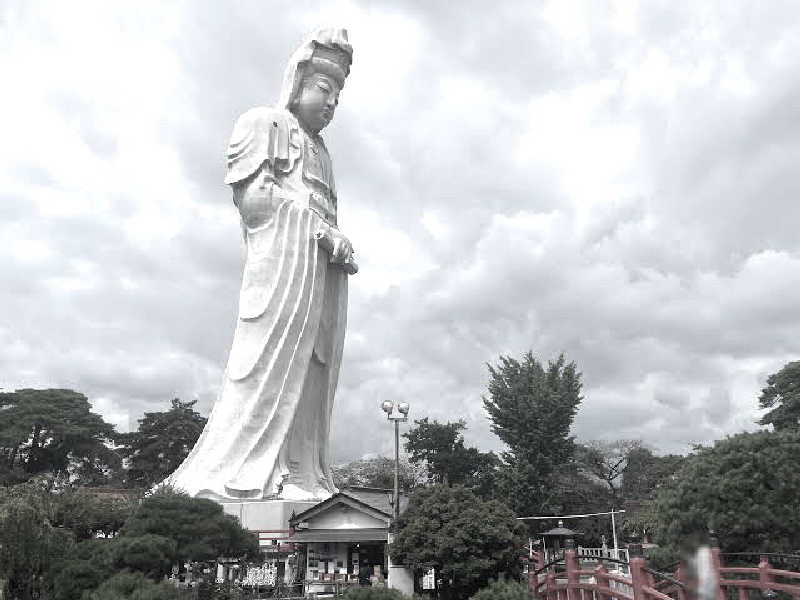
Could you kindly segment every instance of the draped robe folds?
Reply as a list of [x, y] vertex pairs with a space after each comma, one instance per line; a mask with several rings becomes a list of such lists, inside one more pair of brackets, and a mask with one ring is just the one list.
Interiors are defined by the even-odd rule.
[[335, 192], [327, 153], [320, 139], [307, 134], [288, 111], [262, 108], [246, 112], [236, 125], [229, 149], [228, 183], [246, 185], [261, 192], [267, 217], [252, 224], [242, 212], [247, 250], [236, 329], [222, 387], [207, 424], [190, 455], [166, 482], [193, 495], [219, 499], [269, 499], [308, 500], [325, 498], [336, 491], [330, 473], [328, 450], [329, 427], [345, 332], [348, 277], [339, 265], [331, 264], [329, 254], [318, 245], [314, 235], [335, 224]]

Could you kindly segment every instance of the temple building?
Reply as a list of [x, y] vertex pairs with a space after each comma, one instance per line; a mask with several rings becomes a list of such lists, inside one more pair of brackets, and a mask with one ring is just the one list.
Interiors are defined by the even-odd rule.
[[[393, 511], [391, 490], [371, 488], [346, 488], [324, 501], [291, 518], [289, 542], [293, 544], [297, 553], [297, 577], [306, 581], [305, 594], [322, 594], [334, 592], [337, 587], [383, 584], [400, 589], [413, 588], [412, 576], [406, 569], [391, 565], [387, 548], [390, 538], [390, 527]], [[406, 498], [401, 495], [400, 504], [401, 513], [405, 507]]]

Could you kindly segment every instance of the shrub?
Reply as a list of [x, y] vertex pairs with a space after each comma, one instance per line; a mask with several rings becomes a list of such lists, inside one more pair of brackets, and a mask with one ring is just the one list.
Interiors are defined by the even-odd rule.
[[408, 600], [408, 597], [397, 590], [381, 587], [363, 587], [361, 588], [353, 588], [347, 591], [343, 597], [346, 600]]
[[132, 571], [138, 571], [154, 579], [159, 579], [170, 572], [173, 558], [176, 553], [176, 544], [174, 540], [162, 536], [151, 534], [146, 534], [141, 536], [120, 538], [116, 539], [115, 558], [115, 566], [120, 569], [126, 568]]
[[84, 592], [95, 589], [104, 581], [115, 573], [113, 562], [117, 539], [98, 539], [80, 542], [72, 550], [69, 556], [56, 564], [51, 571], [52, 586], [53, 590], [52, 594], [53, 600], [80, 600]]
[[471, 600], [530, 600], [531, 594], [527, 584], [504, 579], [493, 581], [486, 587], [478, 591], [478, 593], [472, 596]]
[[83, 595], [82, 600], [180, 600], [182, 595], [180, 590], [170, 584], [164, 583], [157, 583], [139, 573], [122, 572], [107, 580], [96, 590]]

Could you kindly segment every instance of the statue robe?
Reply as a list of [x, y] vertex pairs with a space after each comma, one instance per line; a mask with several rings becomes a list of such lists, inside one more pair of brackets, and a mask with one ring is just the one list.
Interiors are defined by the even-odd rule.
[[330, 421], [342, 352], [346, 320], [347, 275], [318, 244], [314, 235], [336, 225], [336, 198], [330, 160], [321, 137], [306, 133], [288, 110], [262, 107], [246, 112], [236, 123], [229, 148], [227, 182], [233, 186], [235, 202], [240, 209], [247, 253], [241, 289], [238, 320], [222, 388], [205, 429], [189, 456], [166, 482], [191, 494], [222, 500], [280, 498], [291, 500], [321, 500], [336, 491], [330, 476], [328, 442]]

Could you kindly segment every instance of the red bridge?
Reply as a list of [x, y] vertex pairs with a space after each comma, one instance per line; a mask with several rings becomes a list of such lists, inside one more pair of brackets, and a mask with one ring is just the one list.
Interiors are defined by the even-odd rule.
[[[581, 555], [570, 549], [564, 551], [564, 558], [544, 565], [540, 556], [534, 552], [533, 569], [529, 568], [529, 584], [534, 598], [540, 600], [688, 600], [696, 596], [689, 582], [686, 567], [680, 566], [672, 573], [659, 572], [649, 567], [645, 558], [631, 556], [630, 562]], [[795, 600], [800, 600], [800, 572], [776, 567], [772, 563], [788, 564], [800, 569], [800, 555], [772, 554], [722, 554], [719, 548], [711, 548], [711, 559], [713, 574], [715, 600], [751, 600], [750, 590], [759, 590], [759, 598], [776, 598], [779, 591]], [[759, 566], [737, 566], [757, 556]], [[723, 566], [723, 559], [738, 564], [736, 566]], [[630, 576], [623, 574], [622, 566], [629, 567]], [[597, 563], [596, 568], [586, 568], [586, 563]]]

